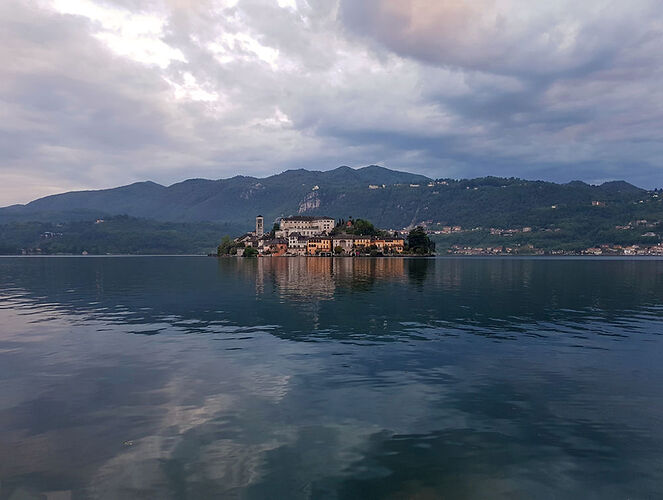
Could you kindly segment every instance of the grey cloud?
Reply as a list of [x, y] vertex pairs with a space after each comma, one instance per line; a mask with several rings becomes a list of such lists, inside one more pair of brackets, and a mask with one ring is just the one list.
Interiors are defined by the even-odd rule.
[[577, 74], [609, 64], [612, 57], [627, 46], [658, 29], [653, 19], [660, 18], [660, 5], [652, 0], [638, 0], [627, 5], [621, 2], [582, 2], [563, 1], [547, 4], [534, 4], [525, 1], [503, 2], [488, 0], [469, 2], [450, 0], [431, 2], [424, 0], [369, 0], [365, 2], [341, 0], [341, 18], [351, 30], [372, 38], [400, 54], [417, 58], [435, 65], [439, 64], [497, 73], [526, 75], [530, 77], [553, 74]]
[[191, 177], [223, 177], [237, 174], [266, 175], [290, 168], [327, 168], [374, 163], [438, 176], [513, 175], [554, 180], [622, 178], [648, 186], [663, 184], [663, 92], [659, 83], [663, 79], [662, 30], [663, 7], [643, 0], [631, 4], [591, 2], [545, 6], [522, 2], [461, 2], [312, 0], [298, 2], [296, 11], [265, 0], [144, 2], [117, 0], [99, 5], [165, 20], [159, 42], [180, 51], [185, 60], [172, 59], [168, 66], [142, 63], [115, 52], [95, 34], [104, 29], [101, 21], [55, 12], [46, 0], [29, 4], [11, 0], [0, 5], [0, 93], [5, 119], [0, 126], [0, 171], [8, 181], [0, 189], [0, 206], [65, 189], [106, 187], [148, 178], [165, 184]]
[[[528, 176], [545, 175], [562, 181], [570, 175], [596, 177], [596, 165], [603, 165], [604, 176], [646, 179], [645, 185], [652, 185], [652, 175], [660, 182], [663, 147], [660, 142], [663, 117], [659, 106], [650, 106], [663, 100], [658, 83], [661, 77], [661, 21], [663, 10], [656, 2], [643, 1], [632, 4], [585, 2], [581, 6], [563, 4], [564, 9], [552, 10], [547, 17], [535, 12], [540, 6], [514, 2], [521, 12], [506, 8], [506, 2], [475, 3], [374, 0], [369, 2], [342, 2], [342, 20], [351, 31], [374, 45], [424, 62], [423, 77], [435, 67], [446, 67], [463, 75], [469, 91], [454, 96], [427, 83], [423, 94], [443, 110], [454, 114], [466, 128], [479, 131], [453, 141], [458, 147], [448, 150], [449, 140], [440, 141], [444, 148], [424, 147], [433, 156], [454, 154], [453, 149], [468, 160], [466, 173], [473, 175], [487, 171], [482, 165], [493, 165], [493, 172]], [[506, 76], [517, 84], [505, 90], [496, 82]], [[556, 32], [563, 32], [565, 27], [574, 33], [568, 40], [552, 36]], [[635, 146], [648, 137], [646, 148]], [[475, 82], [476, 75], [481, 75], [481, 82]], [[529, 23], [520, 23], [525, 16]], [[510, 164], [506, 170], [500, 165]]]

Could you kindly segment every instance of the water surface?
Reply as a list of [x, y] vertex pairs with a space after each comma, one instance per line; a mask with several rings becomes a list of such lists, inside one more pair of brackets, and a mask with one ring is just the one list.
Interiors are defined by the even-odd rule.
[[644, 499], [663, 498], [663, 260], [463, 258], [421, 259], [266, 258], [253, 260], [186, 257], [79, 257], [75, 258], [0, 258], [0, 498], [80, 499], [319, 498], [427, 499], [431, 498]]

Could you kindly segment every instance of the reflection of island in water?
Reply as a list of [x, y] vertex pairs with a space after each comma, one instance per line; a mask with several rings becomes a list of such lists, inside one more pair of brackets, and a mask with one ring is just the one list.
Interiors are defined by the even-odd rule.
[[[618, 319], [621, 314], [639, 310], [646, 314], [659, 314], [663, 261], [638, 262], [599, 260], [593, 261], [542, 259], [452, 259], [380, 258], [354, 259], [332, 258], [296, 258], [292, 259], [260, 259], [248, 265], [225, 261], [221, 265], [224, 270], [237, 265], [255, 279], [258, 310], [269, 312], [266, 322], [281, 325], [297, 338], [320, 331], [338, 336], [374, 336], [470, 332], [485, 335], [499, 331], [501, 336], [555, 334], [547, 323], [569, 316], [579, 323], [594, 324], [597, 319], [608, 320], [609, 324], [591, 326], [589, 331], [620, 335]], [[275, 300], [281, 305], [279, 312], [268, 305]]]
[[[55, 498], [53, 491], [77, 498], [532, 498], [554, 485], [559, 498], [581, 498], [589, 490], [598, 498], [658, 498], [660, 492], [661, 406], [660, 321], [663, 314], [663, 261], [582, 261], [539, 259], [223, 259], [165, 258], [74, 258], [0, 259], [0, 401], [0, 498]], [[22, 493], [24, 485], [37, 491], [32, 497]]]
[[315, 257], [307, 258], [298, 258], [282, 259], [268, 258], [258, 259], [256, 271], [256, 290], [258, 294], [263, 293], [265, 280], [270, 280], [278, 291], [279, 295], [288, 300], [302, 301], [331, 300], [337, 288], [349, 288], [355, 290], [369, 289], [378, 280], [393, 279], [402, 281], [406, 276], [405, 259], [401, 258], [365, 259], [355, 259]]
[[9, 259], [0, 262], [0, 298], [11, 296], [15, 308], [46, 305], [55, 312], [62, 311], [78, 317], [84, 315], [127, 326], [130, 333], [156, 334], [172, 326], [186, 333], [212, 333], [259, 329], [285, 339], [304, 340], [311, 336], [398, 336], [425, 333], [432, 335], [463, 331], [484, 335], [500, 331], [502, 335], [554, 333], [548, 323], [571, 317], [579, 324], [596, 325], [591, 328], [618, 331], [617, 321], [626, 315], [659, 315], [663, 293], [663, 261], [519, 259], [400, 258], [358, 258], [210, 259], [201, 257], [171, 258], [65, 258]]
[[[337, 291], [370, 291], [375, 285], [390, 282], [420, 286], [429, 283], [432, 291], [440, 287], [449, 290], [479, 286], [494, 290], [521, 286], [528, 287], [532, 278], [534, 261], [525, 260], [515, 261], [491, 259], [482, 262], [457, 259], [402, 258], [398, 257], [382, 258], [359, 258], [355, 259], [316, 257], [302, 257], [285, 259], [263, 258], [243, 266], [243, 272], [247, 277], [255, 273], [256, 294], [265, 294], [265, 282], [271, 282], [283, 299], [306, 302], [332, 299]], [[228, 261], [221, 261], [224, 267]]]

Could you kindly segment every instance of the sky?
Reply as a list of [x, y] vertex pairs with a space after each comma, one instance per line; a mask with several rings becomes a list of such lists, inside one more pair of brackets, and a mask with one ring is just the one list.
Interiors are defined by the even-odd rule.
[[514, 176], [563, 182], [578, 179], [593, 183], [621, 178], [645, 188], [663, 187], [663, 5], [660, 0], [535, 2], [524, 0], [2, 0], [0, 12], [0, 206], [26, 202], [45, 195], [71, 190], [107, 188], [147, 179], [167, 185], [195, 176], [214, 179], [242, 175], [265, 176], [296, 168], [325, 170], [344, 165], [355, 167], [372, 164], [438, 177]]

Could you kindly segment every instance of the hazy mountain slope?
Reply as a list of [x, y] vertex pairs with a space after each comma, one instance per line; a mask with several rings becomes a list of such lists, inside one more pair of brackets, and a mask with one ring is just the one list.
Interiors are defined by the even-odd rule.
[[151, 182], [142, 182], [112, 189], [64, 193], [39, 199], [23, 206], [19, 205], [0, 209], [0, 221], [57, 219], [58, 215], [66, 220], [72, 220], [80, 212], [96, 216], [123, 214], [151, 219], [175, 221], [224, 221], [246, 222], [251, 220], [255, 213], [262, 212], [270, 219], [300, 211], [300, 205], [310, 199], [309, 207], [317, 208], [314, 186], [318, 186], [336, 199], [342, 191], [367, 188], [369, 183], [390, 184], [397, 182], [421, 182], [430, 180], [423, 176], [372, 166], [359, 169], [342, 167], [329, 171], [292, 170], [262, 179], [242, 176], [219, 180], [191, 179], [167, 187]]
[[[96, 217], [125, 214], [135, 217], [165, 221], [227, 223], [251, 229], [256, 214], [263, 214], [268, 228], [277, 217], [295, 214], [313, 214], [347, 218], [351, 216], [370, 219], [380, 227], [397, 228], [420, 223], [473, 227], [548, 226], [571, 220], [596, 220], [611, 224], [622, 224], [635, 219], [656, 215], [661, 206], [648, 192], [622, 181], [609, 182], [597, 187], [577, 181], [566, 184], [491, 177], [468, 180], [432, 180], [420, 175], [399, 172], [376, 166], [357, 169], [342, 167], [329, 171], [292, 170], [261, 179], [243, 176], [217, 180], [191, 179], [166, 187], [148, 181], [106, 190], [65, 193], [36, 200], [24, 206], [14, 206], [0, 209], [0, 224], [15, 221], [44, 221], [53, 222], [92, 219]], [[607, 206], [593, 207], [592, 201], [603, 201]]]
[[147, 181], [107, 190], [72, 192], [49, 196], [34, 201], [24, 206], [24, 212], [68, 211], [81, 210], [98, 210], [102, 209], [110, 213], [123, 213], [143, 211], [149, 211], [155, 204], [160, 202], [162, 193], [167, 189], [162, 185]]

